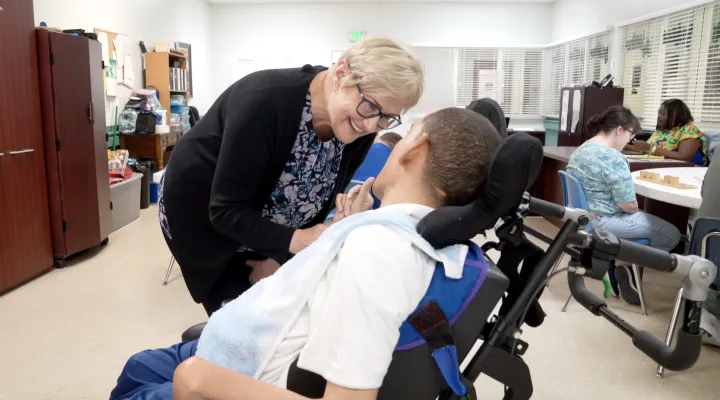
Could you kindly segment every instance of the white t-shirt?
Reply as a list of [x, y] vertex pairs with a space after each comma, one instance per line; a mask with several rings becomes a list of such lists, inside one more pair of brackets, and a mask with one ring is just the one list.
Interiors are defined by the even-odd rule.
[[[289, 367], [299, 355], [298, 367], [316, 373], [336, 385], [353, 389], [375, 389], [380, 387], [389, 367], [394, 349], [399, 339], [401, 325], [416, 308], [428, 289], [437, 263], [416, 247], [394, 228], [378, 225], [359, 227], [348, 235], [339, 253], [331, 263], [317, 290], [303, 309], [298, 319], [280, 345], [259, 380], [285, 388]], [[410, 215], [419, 221], [433, 209], [415, 204], [402, 204], [384, 207], [384, 211], [393, 210]]]

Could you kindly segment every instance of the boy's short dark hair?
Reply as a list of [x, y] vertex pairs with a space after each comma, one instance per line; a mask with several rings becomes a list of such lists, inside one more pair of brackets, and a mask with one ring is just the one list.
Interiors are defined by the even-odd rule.
[[387, 145], [390, 149], [394, 149], [395, 145], [401, 140], [402, 140], [402, 136], [394, 132], [387, 132], [380, 135], [380, 141]]
[[445, 193], [444, 198], [437, 198], [446, 206], [465, 205], [484, 182], [495, 155], [501, 143], [501, 138], [490, 122], [484, 117], [472, 111], [459, 108], [446, 108], [428, 115], [423, 120], [423, 130], [427, 136], [430, 149], [424, 166], [423, 177], [426, 183], [433, 189], [438, 189]]

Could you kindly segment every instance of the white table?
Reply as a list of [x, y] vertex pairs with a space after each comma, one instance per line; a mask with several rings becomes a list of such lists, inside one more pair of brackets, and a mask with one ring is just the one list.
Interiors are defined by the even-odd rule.
[[679, 189], [639, 179], [640, 171], [636, 171], [632, 173], [636, 193], [650, 199], [656, 200], [692, 209], [699, 209], [702, 200], [700, 190], [707, 168], [703, 167], [682, 167], [678, 168], [662, 168], [646, 170], [655, 173], [659, 173], [663, 178], [665, 175], [678, 176], [681, 183], [690, 184], [696, 186], [696, 189]]

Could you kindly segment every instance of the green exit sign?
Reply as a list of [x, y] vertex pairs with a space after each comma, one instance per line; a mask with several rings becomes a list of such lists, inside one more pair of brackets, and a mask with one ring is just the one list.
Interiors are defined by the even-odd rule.
[[351, 31], [350, 34], [350, 42], [355, 42], [360, 40], [366, 36], [366, 32], [364, 31]]

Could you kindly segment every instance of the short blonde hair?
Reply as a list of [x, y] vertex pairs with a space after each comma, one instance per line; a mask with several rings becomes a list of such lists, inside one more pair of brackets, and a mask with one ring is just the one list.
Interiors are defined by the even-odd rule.
[[402, 103], [404, 110], [414, 107], [418, 102], [423, 92], [424, 74], [422, 67], [418, 59], [413, 56], [409, 50], [391, 38], [378, 36], [376, 37], [368, 37], [354, 44], [341, 55], [339, 60], [347, 63], [350, 70], [350, 76], [343, 79], [341, 83], [344, 87], [359, 85], [363, 92], [371, 96], [386, 97], [394, 99]]

